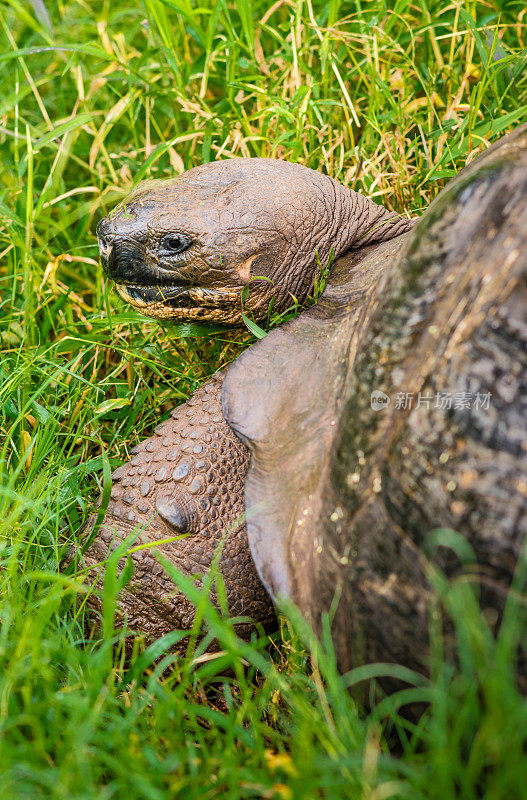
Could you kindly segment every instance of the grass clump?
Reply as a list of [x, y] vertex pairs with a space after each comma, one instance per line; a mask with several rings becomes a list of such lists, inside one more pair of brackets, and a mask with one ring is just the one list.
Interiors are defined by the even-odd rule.
[[[187, 329], [153, 326], [123, 304], [102, 278], [94, 235], [95, 223], [145, 177], [164, 178], [209, 160], [243, 155], [288, 158], [327, 173], [399, 212], [420, 213], [454, 173], [501, 135], [527, 118], [526, 19], [523, 2], [409, 0], [358, 2], [164, 1], [93, 3], [69, 0], [46, 4], [11, 0], [0, 9], [2, 97], [0, 101], [0, 472], [0, 798], [110, 798], [384, 798], [525, 797], [526, 710], [514, 680], [516, 655], [526, 633], [521, 574], [497, 642], [464, 584], [437, 588], [458, 629], [458, 663], [443, 658], [437, 630], [431, 680], [389, 666], [338, 676], [329, 643], [317, 644], [295, 614], [274, 643], [261, 635], [248, 644], [237, 639], [229, 620], [205, 602], [205, 621], [222, 646], [222, 655], [208, 660], [198, 645], [187, 659], [175, 660], [165, 639], [146, 652], [137, 640], [131, 660], [124, 659], [125, 630], [89, 633], [75, 599], [83, 597], [83, 585], [60, 570], [61, 538], [77, 536], [109, 469], [128, 459], [130, 449], [190, 392], [254, 340], [246, 331], [191, 337]], [[372, 687], [368, 712], [363, 705], [363, 679], [378, 673], [404, 677], [408, 689], [388, 700]], [[404, 721], [400, 705], [412, 700], [430, 704], [419, 722]]]

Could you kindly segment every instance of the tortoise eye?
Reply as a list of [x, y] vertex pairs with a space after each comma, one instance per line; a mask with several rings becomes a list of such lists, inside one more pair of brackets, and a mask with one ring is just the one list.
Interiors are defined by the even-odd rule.
[[191, 243], [190, 237], [180, 234], [170, 234], [165, 236], [161, 244], [162, 250], [172, 255], [180, 253], [187, 249]]

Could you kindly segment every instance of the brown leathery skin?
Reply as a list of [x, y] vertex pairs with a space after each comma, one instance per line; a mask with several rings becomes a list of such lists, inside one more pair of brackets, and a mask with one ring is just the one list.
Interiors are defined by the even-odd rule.
[[242, 325], [242, 290], [250, 284], [245, 307], [257, 317], [265, 316], [272, 298], [277, 312], [291, 305], [293, 296], [302, 303], [313, 286], [319, 263], [326, 266], [332, 251], [335, 258], [348, 249], [392, 238], [412, 227], [413, 221], [389, 211], [341, 185], [328, 176], [300, 165], [278, 160], [238, 158], [199, 166], [171, 180], [142, 185], [98, 225], [98, 234], [101, 259], [106, 272], [116, 283], [118, 292], [128, 301], [150, 317]]
[[[96, 537], [83, 558], [85, 565], [92, 568], [91, 577], [104, 574], [104, 567], [98, 567], [127, 536], [139, 528], [140, 532], [132, 546], [148, 545], [175, 537], [181, 538], [157, 546], [157, 550], [185, 574], [203, 576], [207, 573], [218, 544], [226, 536], [219, 564], [226, 588], [230, 616], [247, 616], [267, 626], [276, 623], [272, 604], [256, 573], [248, 545], [245, 525], [232, 525], [243, 513], [243, 486], [248, 463], [248, 451], [226, 423], [221, 412], [220, 393], [223, 375], [219, 372], [195, 392], [187, 402], [174, 410], [168, 419], [158, 426], [154, 435], [136, 446], [132, 460], [114, 471], [111, 495], [106, 514]], [[132, 630], [143, 632], [150, 641], [175, 629], [190, 629], [196, 609], [176, 588], [155, 557], [151, 547], [133, 551], [134, 572], [130, 582], [118, 596], [118, 612]], [[98, 611], [102, 606], [97, 590], [90, 597], [89, 604]], [[239, 628], [240, 635], [248, 634], [252, 626], [243, 623]], [[123, 557], [119, 565], [121, 569], [126, 561]]]

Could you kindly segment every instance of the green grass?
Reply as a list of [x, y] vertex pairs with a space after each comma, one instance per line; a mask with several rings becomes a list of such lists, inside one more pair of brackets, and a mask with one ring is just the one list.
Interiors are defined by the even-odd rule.
[[[47, 3], [53, 30], [33, 11], [42, 4], [9, 0], [1, 6], [0, 189], [0, 471], [0, 798], [174, 798], [419, 798], [527, 798], [527, 710], [515, 684], [515, 660], [526, 637], [523, 564], [498, 640], [494, 640], [467, 583], [446, 586], [435, 576], [445, 610], [458, 626], [458, 661], [453, 665], [442, 657], [439, 609], [430, 609], [433, 645], [430, 681], [389, 664], [338, 676], [329, 644], [317, 645], [295, 614], [274, 639], [237, 640], [229, 620], [205, 602], [205, 621], [223, 653], [210, 661], [200, 645], [185, 659], [174, 659], [166, 639], [147, 651], [137, 638], [131, 660], [124, 660], [124, 631], [93, 632], [82, 618], [83, 585], [59, 568], [62, 538], [75, 539], [112, 466], [117, 466], [170, 409], [255, 339], [249, 331], [197, 336], [177, 327], [161, 329], [129, 310], [102, 279], [94, 236], [96, 222], [142, 178], [167, 176], [212, 159], [243, 155], [289, 158], [325, 172], [394, 209], [420, 213], [453, 174], [498, 137], [527, 118], [527, 18], [522, 0], [353, 2], [230, 0], [60, 1]], [[368, 678], [377, 675], [402, 676], [404, 689], [389, 700]], [[405, 721], [400, 708], [415, 702], [429, 703], [419, 722]], [[176, 574], [173, 579], [192, 595], [195, 589]], [[113, 603], [108, 591], [105, 619], [112, 620]]]

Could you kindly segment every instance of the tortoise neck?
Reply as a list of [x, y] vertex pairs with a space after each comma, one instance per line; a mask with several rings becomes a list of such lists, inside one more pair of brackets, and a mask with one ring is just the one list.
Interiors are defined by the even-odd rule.
[[347, 188], [341, 187], [340, 212], [336, 234], [339, 244], [340, 254], [350, 249], [358, 249], [368, 245], [385, 241], [392, 239], [410, 230], [415, 225], [415, 220], [410, 219], [375, 203], [370, 199]]
[[293, 296], [302, 304], [312, 289], [319, 269], [327, 266], [331, 258], [336, 259], [346, 252], [392, 239], [410, 230], [416, 222], [376, 204], [371, 200], [343, 186], [328, 176], [320, 176], [323, 182], [319, 202], [314, 205], [310, 229], [301, 241], [295, 241], [295, 252], [288, 251], [281, 260], [278, 268], [272, 276], [276, 286], [275, 296], [276, 308], [282, 310], [292, 303]]

